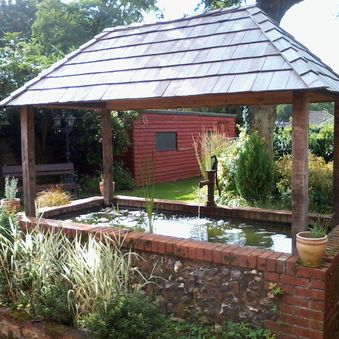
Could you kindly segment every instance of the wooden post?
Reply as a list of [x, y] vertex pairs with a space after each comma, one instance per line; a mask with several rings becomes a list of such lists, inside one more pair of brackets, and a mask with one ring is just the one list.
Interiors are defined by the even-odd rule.
[[303, 92], [293, 92], [292, 135], [292, 233], [292, 253], [296, 253], [296, 233], [297, 233], [306, 229], [308, 225], [308, 144], [309, 122], [309, 103], [307, 93]]
[[339, 224], [339, 98], [334, 101], [334, 144], [333, 157], [334, 161], [333, 166], [333, 199], [332, 208], [333, 212], [332, 221], [332, 226], [335, 226]]
[[104, 191], [104, 202], [107, 206], [112, 203], [113, 195], [113, 156], [112, 133], [112, 124], [111, 111], [108, 109], [102, 109], [101, 114], [102, 141], [103, 163], [103, 169]]
[[36, 217], [35, 207], [36, 189], [35, 157], [34, 113], [31, 107], [27, 106], [23, 106], [20, 111], [21, 129], [21, 143], [22, 163], [23, 181], [24, 203], [24, 208], [26, 216]]

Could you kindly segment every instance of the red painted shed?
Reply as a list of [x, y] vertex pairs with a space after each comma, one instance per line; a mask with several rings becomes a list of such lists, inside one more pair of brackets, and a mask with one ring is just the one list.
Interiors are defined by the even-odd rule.
[[205, 130], [212, 130], [217, 127], [222, 129], [228, 137], [235, 137], [235, 115], [227, 114], [204, 112], [170, 111], [149, 110], [142, 112], [134, 123], [132, 133], [132, 145], [126, 158], [127, 162], [136, 181], [137, 186], [142, 185], [143, 180], [142, 176], [145, 171], [151, 169], [154, 182], [160, 182], [173, 181], [201, 175], [195, 155], [193, 144], [193, 138]]

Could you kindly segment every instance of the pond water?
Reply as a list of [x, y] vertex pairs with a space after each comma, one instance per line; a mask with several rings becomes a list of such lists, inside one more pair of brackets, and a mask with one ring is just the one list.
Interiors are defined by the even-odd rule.
[[[155, 234], [158, 234], [211, 242], [227, 243], [228, 244], [246, 246], [252, 246], [260, 248], [268, 248], [277, 251], [291, 253], [290, 225], [286, 225], [271, 223], [241, 222], [243, 221], [218, 218], [212, 218], [167, 214], [168, 213], [155, 212], [153, 215], [153, 230]], [[75, 222], [96, 225], [105, 227], [110, 226], [117, 228], [129, 228], [140, 231], [148, 231], [148, 219], [145, 210], [134, 210], [106, 208], [100, 211], [86, 213], [70, 218], [65, 219]]]

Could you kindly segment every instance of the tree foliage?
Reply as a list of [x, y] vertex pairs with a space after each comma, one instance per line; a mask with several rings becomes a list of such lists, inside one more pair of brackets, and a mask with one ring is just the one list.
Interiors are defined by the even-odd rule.
[[0, 98], [3, 98], [32, 78], [37, 74], [61, 56], [57, 55], [45, 56], [42, 52], [42, 46], [34, 41], [23, 39], [19, 33], [5, 33], [1, 41], [4, 47], [0, 47]]
[[44, 46], [45, 53], [50, 53], [56, 50], [67, 52], [79, 46], [92, 38], [106, 27], [110, 27], [129, 24], [133, 22], [138, 22], [142, 20], [144, 12], [156, 9], [155, 4], [155, 0], [78, 0], [66, 3], [59, 0], [42, 0], [37, 7], [36, 19], [32, 27], [34, 37]]
[[36, 6], [37, 0], [0, 0], [0, 39], [7, 32], [15, 32], [22, 33], [22, 37], [27, 38], [31, 37], [31, 27], [33, 23], [35, 18]]
[[[20, 33], [5, 33], [3, 37], [0, 40], [0, 101], [6, 97], [12, 92], [34, 77], [43, 69], [47, 67], [58, 59], [60, 55], [55, 53], [48, 56], [42, 54], [42, 46], [33, 40], [28, 40], [23, 38]], [[13, 132], [19, 129], [17, 125], [19, 121], [13, 120], [12, 114], [15, 110], [12, 108], [0, 108], [0, 130], [11, 121], [16, 127]]]
[[[311, 153], [319, 157], [322, 157], [326, 162], [333, 161], [333, 148], [334, 130], [333, 125], [328, 124], [321, 126], [310, 126], [309, 133], [309, 149]], [[286, 127], [284, 128], [277, 128], [275, 132], [274, 139], [274, 147], [275, 157], [279, 158], [285, 155], [290, 155], [292, 150], [291, 127]]]
[[207, 10], [221, 9], [224, 8], [230, 7], [234, 5], [240, 5], [242, 1], [243, 0], [201, 0], [201, 4], [204, 5]]
[[[304, 0], [257, 0], [256, 2], [257, 6], [270, 16], [271, 18], [279, 23], [286, 12], [290, 8], [295, 4], [296, 4]], [[209, 10], [225, 8], [235, 5], [239, 5], [244, 1], [240, 0], [201, 0], [201, 4], [205, 6], [205, 8]]]

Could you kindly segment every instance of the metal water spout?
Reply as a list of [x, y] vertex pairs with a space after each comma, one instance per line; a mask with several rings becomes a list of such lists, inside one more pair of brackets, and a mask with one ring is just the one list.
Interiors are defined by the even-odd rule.
[[201, 188], [205, 186], [206, 184], [208, 187], [208, 194], [206, 206], [209, 207], [213, 207], [215, 206], [214, 195], [214, 188], [216, 175], [216, 171], [214, 170], [210, 170], [206, 171], [207, 175], [207, 179], [199, 182], [199, 188]]

